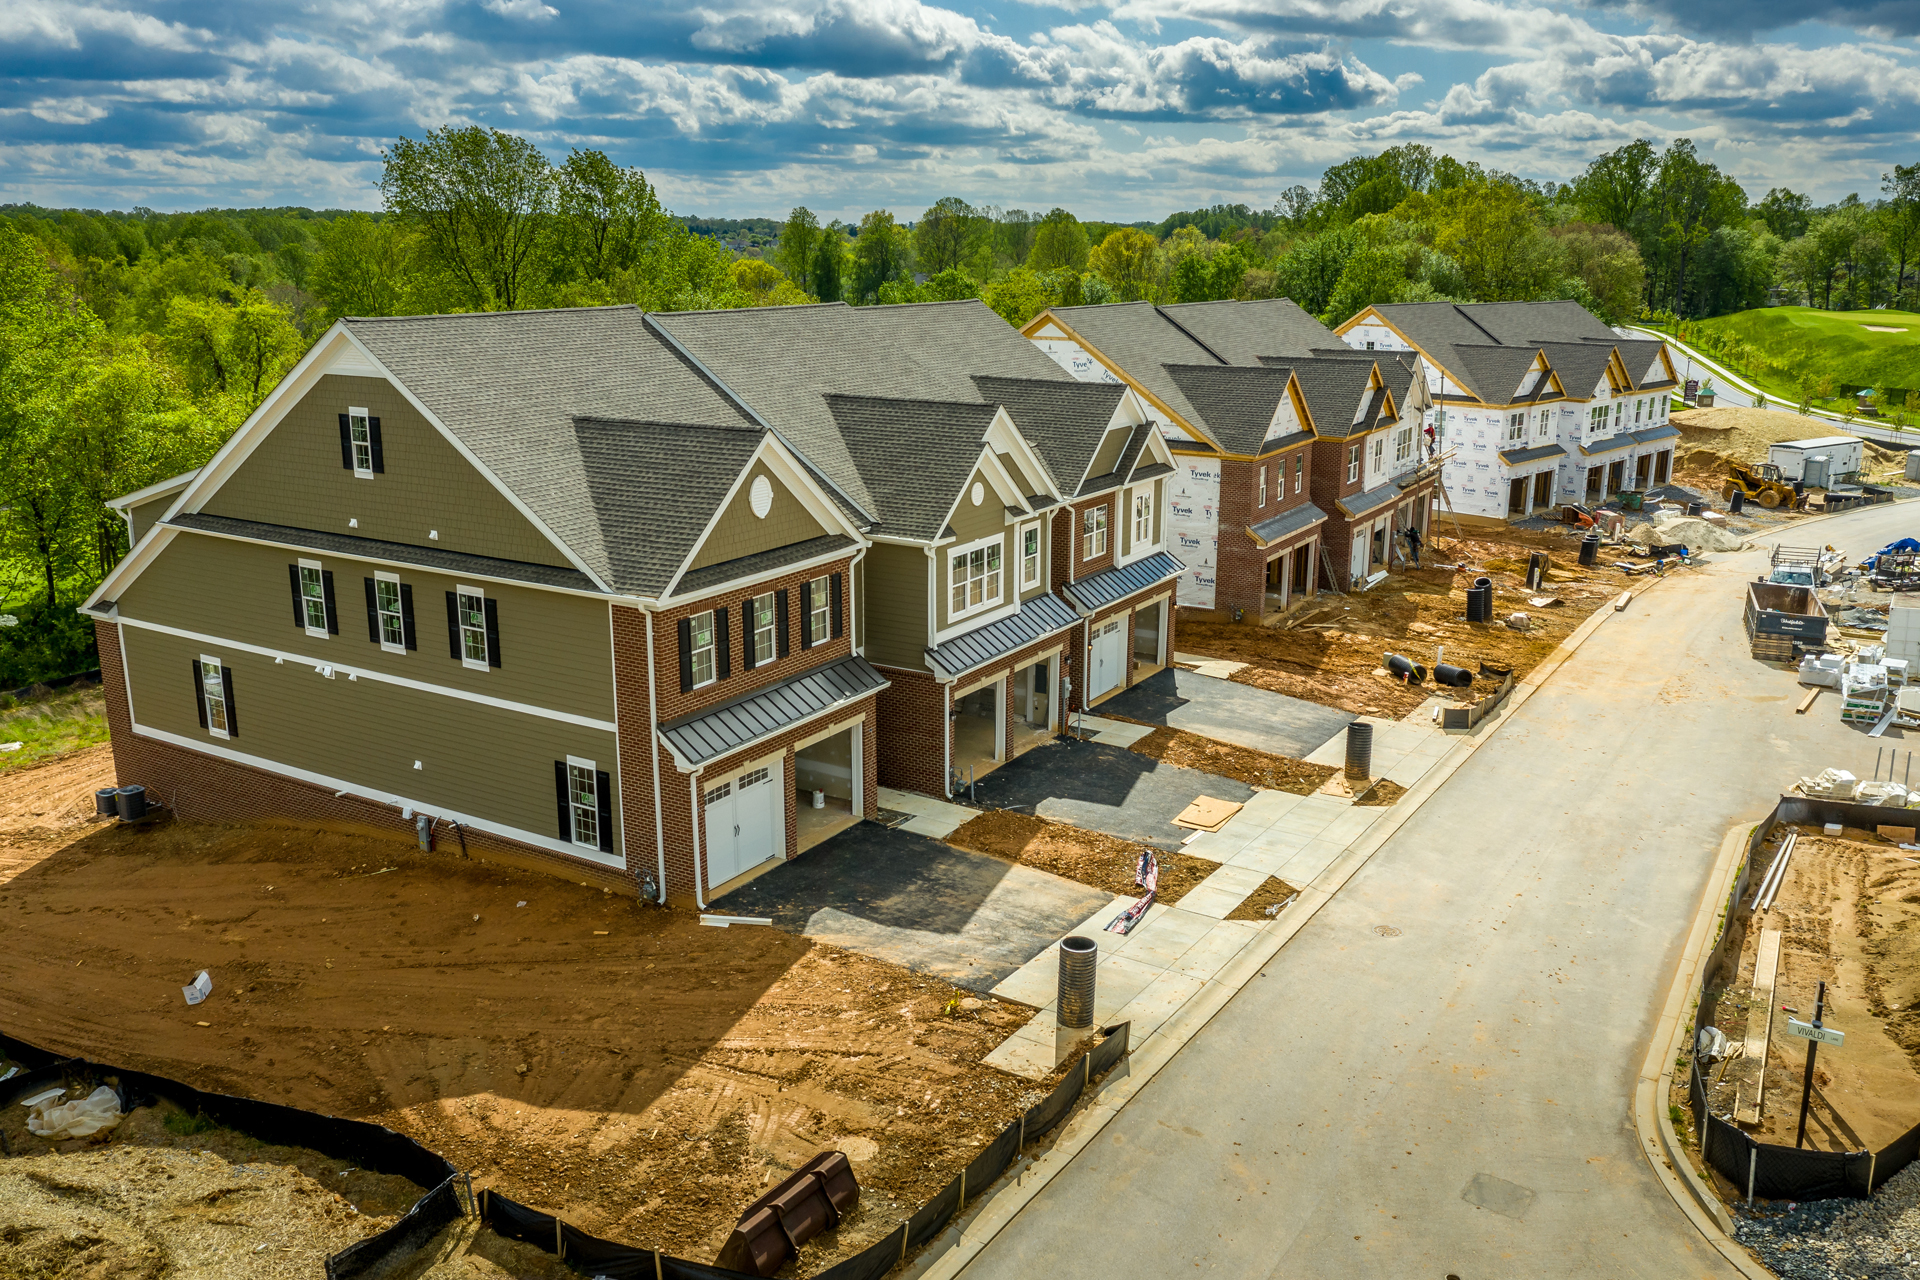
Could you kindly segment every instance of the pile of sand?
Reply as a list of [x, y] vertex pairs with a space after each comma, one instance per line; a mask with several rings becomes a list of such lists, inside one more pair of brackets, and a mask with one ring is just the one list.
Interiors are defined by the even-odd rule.
[[[1691, 464], [1690, 448], [1751, 464], [1767, 461], [1768, 445], [1781, 442], [1852, 434], [1837, 422], [1787, 411], [1733, 407], [1678, 411], [1671, 415], [1672, 424], [1680, 429], [1682, 447], [1677, 452]], [[1901, 452], [1865, 440], [1866, 449], [1871, 460], [1885, 463], [1902, 457]]]
[[1702, 519], [1677, 513], [1660, 512], [1655, 514], [1652, 523], [1637, 525], [1626, 533], [1627, 540], [1645, 545], [1660, 544], [1682, 544], [1695, 551], [1730, 552], [1748, 549], [1751, 544], [1744, 539]]

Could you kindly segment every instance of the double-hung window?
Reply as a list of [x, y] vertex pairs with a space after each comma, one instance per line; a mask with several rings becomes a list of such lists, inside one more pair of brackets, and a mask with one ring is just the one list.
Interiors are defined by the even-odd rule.
[[1621, 424], [1624, 407], [1624, 401], [1616, 401], [1613, 406], [1613, 425], [1617, 429]]
[[304, 627], [307, 635], [323, 639], [329, 634], [324, 573], [320, 562], [302, 559], [297, 566]]
[[1402, 428], [1397, 434], [1395, 441], [1395, 463], [1404, 462], [1412, 456], [1413, 444], [1413, 429], [1411, 425]]
[[1108, 507], [1104, 504], [1083, 511], [1083, 559], [1092, 559], [1105, 554], [1108, 548]]
[[403, 606], [401, 585], [397, 575], [377, 570], [373, 579], [375, 618], [377, 641], [385, 652], [406, 653], [406, 615]]
[[353, 471], [356, 477], [371, 478], [375, 473], [371, 422], [368, 410], [364, 408], [349, 408], [348, 413], [348, 431]]
[[1294, 476], [1293, 491], [1296, 495], [1301, 492], [1303, 484], [1304, 462], [1304, 451], [1300, 454], [1296, 454], [1294, 465]]
[[995, 537], [989, 541], [952, 552], [949, 559], [950, 620], [999, 604], [1002, 597], [1001, 538]]
[[715, 613], [709, 610], [689, 618], [689, 648], [692, 687], [696, 688], [716, 682], [717, 673]]
[[1361, 459], [1361, 448], [1360, 444], [1350, 445], [1347, 473], [1347, 482], [1352, 483], [1359, 479]]
[[220, 662], [216, 659], [202, 656], [196, 660], [200, 687], [199, 692], [204, 712], [205, 727], [212, 736], [224, 739], [231, 737], [231, 718], [226, 682]]
[[751, 616], [749, 621], [753, 659], [753, 665], [758, 666], [773, 661], [777, 655], [777, 612], [776, 593], [770, 592], [751, 597]]
[[1376, 474], [1383, 469], [1384, 464], [1386, 437], [1382, 434], [1374, 438], [1372, 448], [1373, 455], [1372, 460], [1372, 467]]
[[[831, 581], [827, 575], [810, 580], [806, 594], [809, 605], [806, 623], [809, 646], [821, 643], [830, 638], [830, 625], [832, 601]], [[996, 593], [998, 577], [998, 548], [996, 544], [995, 569]]]
[[461, 585], [456, 592], [460, 653], [463, 665], [470, 668], [485, 669], [490, 665], [485, 598], [482, 590]]
[[1267, 498], [1267, 466], [1263, 463], [1258, 470], [1257, 493], [1257, 507], [1264, 508]]
[[1521, 413], [1509, 414], [1507, 438], [1510, 441], [1520, 441], [1524, 439], [1524, 429], [1525, 415]]
[[1548, 409], [1540, 411], [1538, 423], [1538, 436], [1543, 439], [1549, 436], [1552, 410]]
[[573, 844], [597, 850], [601, 848], [599, 789], [595, 762], [567, 757], [568, 792]]
[[[1136, 553], [1153, 542], [1153, 500], [1151, 488], [1147, 491], [1135, 494], [1133, 500], [1133, 518], [1132, 545]], [[1263, 465], [1261, 469], [1262, 506], [1265, 506], [1265, 481], [1266, 469]]]
[[1028, 525], [1020, 530], [1020, 579], [1022, 588], [1035, 586], [1040, 582], [1041, 552], [1041, 530], [1039, 525]]

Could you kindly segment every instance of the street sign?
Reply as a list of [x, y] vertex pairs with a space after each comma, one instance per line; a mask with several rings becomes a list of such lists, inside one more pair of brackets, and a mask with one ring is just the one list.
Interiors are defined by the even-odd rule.
[[1844, 1041], [1844, 1033], [1836, 1029], [1816, 1025], [1795, 1020], [1790, 1017], [1786, 1031], [1788, 1035], [1837, 1047], [1843, 1046]]

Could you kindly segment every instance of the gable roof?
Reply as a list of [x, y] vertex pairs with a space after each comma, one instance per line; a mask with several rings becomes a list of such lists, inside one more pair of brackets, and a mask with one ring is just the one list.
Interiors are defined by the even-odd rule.
[[1485, 403], [1499, 405], [1535, 399], [1548, 380], [1544, 370], [1531, 392], [1523, 397], [1519, 388], [1540, 355], [1539, 348], [1531, 345], [1508, 346], [1486, 343], [1458, 343], [1454, 348], [1457, 364], [1455, 371], [1467, 384], [1469, 390]]
[[1078, 491], [1128, 389], [1117, 384], [1019, 378], [977, 374], [971, 379], [982, 401], [1004, 406], [1020, 432], [1037, 450], [1055, 482], [1067, 493]]
[[1272, 364], [1238, 365], [1167, 365], [1166, 372], [1200, 414], [1205, 428], [1228, 452], [1253, 456], [1261, 452], [1268, 432], [1295, 376], [1291, 368], [1277, 362]]
[[[1428, 355], [1469, 392], [1487, 404], [1511, 403], [1519, 378], [1508, 381], [1508, 364], [1485, 353], [1492, 350], [1542, 350], [1567, 395], [1587, 400], [1605, 372], [1608, 357], [1617, 349], [1633, 385], [1661, 386], [1664, 379], [1648, 379], [1635, 367], [1654, 363], [1663, 344], [1656, 340], [1623, 338], [1577, 302], [1558, 300], [1536, 302], [1375, 304], [1370, 309]], [[1547, 393], [1537, 387], [1527, 400], [1544, 399]]]
[[1202, 433], [1206, 430], [1200, 414], [1165, 370], [1166, 364], [1223, 364], [1219, 356], [1185, 330], [1170, 322], [1153, 303], [1135, 302], [1051, 309], [1052, 314], [1154, 399]]
[[981, 460], [987, 431], [999, 411], [996, 404], [935, 401], [830, 394], [822, 398], [839, 433], [858, 466], [863, 485], [882, 514], [882, 529], [888, 535], [929, 540], [939, 539], [957, 499]]
[[1289, 359], [1263, 356], [1263, 365], [1289, 369], [1297, 379], [1310, 414], [1315, 435], [1326, 439], [1342, 439], [1371, 428], [1380, 405], [1368, 399], [1374, 372], [1381, 363], [1373, 352], [1356, 352], [1346, 356], [1336, 355]]
[[611, 538], [620, 540], [601, 518], [573, 420], [641, 418], [714, 427], [747, 427], [752, 422], [714, 385], [649, 331], [638, 308], [623, 307], [390, 318], [348, 318], [341, 322], [350, 334], [597, 577], [611, 584], [616, 576]]
[[1606, 373], [1614, 354], [1613, 345], [1596, 342], [1551, 341], [1539, 344], [1570, 396], [1583, 400], [1590, 399]]
[[1162, 315], [1229, 364], [1252, 366], [1263, 356], [1304, 355], [1316, 346], [1326, 346], [1338, 340], [1332, 331], [1288, 298], [1244, 301], [1231, 300], [1167, 305], [1159, 308]]

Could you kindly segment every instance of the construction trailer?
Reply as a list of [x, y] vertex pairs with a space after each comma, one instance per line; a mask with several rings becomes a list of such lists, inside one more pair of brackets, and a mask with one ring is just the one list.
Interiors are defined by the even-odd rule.
[[1771, 444], [1767, 461], [1779, 467], [1781, 476], [1788, 481], [1798, 481], [1807, 487], [1826, 488], [1841, 480], [1852, 480], [1864, 470], [1864, 447], [1862, 439], [1852, 436], [1837, 435]]

